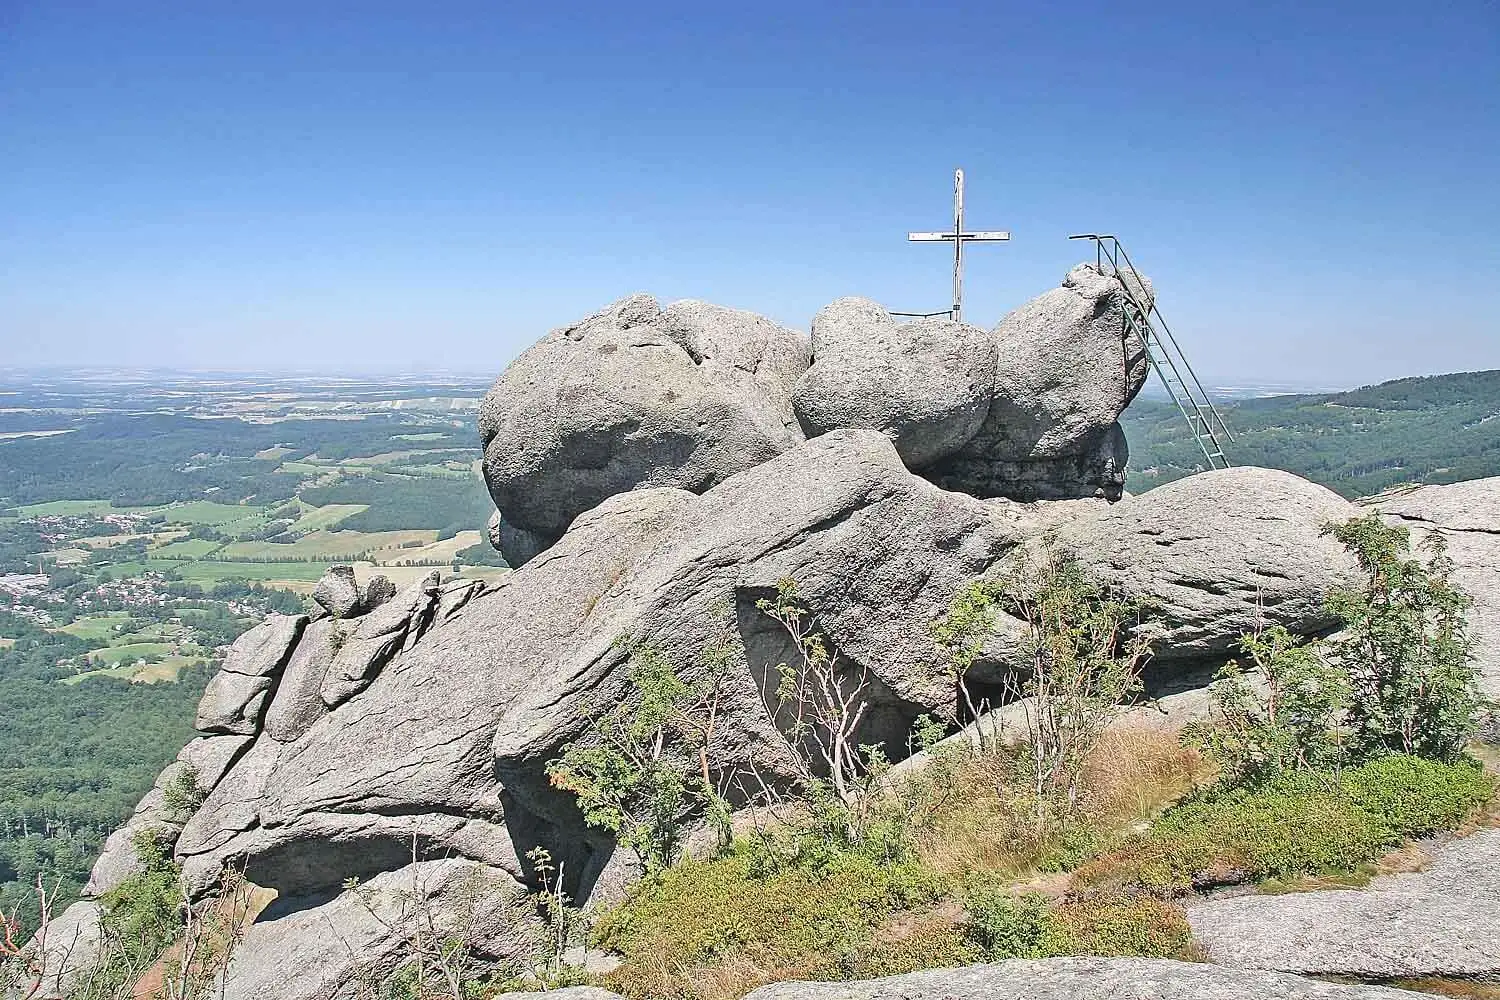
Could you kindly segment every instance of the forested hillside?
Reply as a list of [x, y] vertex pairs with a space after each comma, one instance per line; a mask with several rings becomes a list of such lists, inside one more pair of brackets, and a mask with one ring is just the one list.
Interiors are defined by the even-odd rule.
[[[1235, 437], [1228, 450], [1233, 464], [1285, 469], [1323, 484], [1348, 497], [1367, 496], [1402, 483], [1447, 483], [1500, 475], [1500, 370], [1403, 379], [1343, 393], [1281, 396], [1223, 403], [1222, 413]], [[1131, 450], [1128, 489], [1138, 493], [1203, 468], [1203, 457], [1175, 406], [1161, 399], [1141, 398], [1122, 417]]]

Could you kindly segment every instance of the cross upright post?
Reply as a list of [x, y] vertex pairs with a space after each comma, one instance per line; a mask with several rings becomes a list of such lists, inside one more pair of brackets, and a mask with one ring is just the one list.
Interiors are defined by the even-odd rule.
[[953, 303], [949, 315], [956, 321], [962, 321], [963, 250], [966, 242], [1001, 242], [1010, 240], [1009, 231], [983, 231], [965, 232], [964, 227], [964, 174], [962, 169], [956, 169], [954, 177], [954, 224], [952, 232], [908, 232], [908, 241], [923, 242], [952, 241], [954, 246], [953, 289]]

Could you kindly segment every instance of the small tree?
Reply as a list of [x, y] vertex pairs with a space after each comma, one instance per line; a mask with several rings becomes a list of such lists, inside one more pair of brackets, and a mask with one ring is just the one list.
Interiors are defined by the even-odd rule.
[[1444, 760], [1456, 759], [1476, 732], [1482, 703], [1467, 630], [1467, 611], [1472, 601], [1451, 582], [1453, 567], [1442, 536], [1433, 532], [1421, 543], [1428, 560], [1411, 557], [1409, 532], [1403, 527], [1388, 526], [1375, 513], [1322, 529], [1342, 542], [1358, 562], [1365, 575], [1364, 586], [1336, 590], [1329, 595], [1327, 607], [1345, 623], [1344, 631], [1331, 641], [1331, 649], [1350, 679], [1349, 725], [1358, 754], [1392, 751]]
[[668, 866], [679, 857], [684, 819], [694, 809], [702, 809], [722, 831], [727, 824], [727, 808], [713, 781], [711, 751], [717, 739], [723, 672], [710, 662], [709, 678], [693, 686], [682, 680], [667, 659], [650, 646], [630, 646], [628, 674], [635, 697], [598, 716], [587, 736], [546, 767], [551, 784], [574, 794], [587, 824], [615, 833], [620, 843], [635, 852], [648, 872]]
[[1142, 603], [1110, 597], [1070, 556], [1059, 551], [1049, 540], [1041, 547], [1040, 558], [1019, 554], [1001, 587], [1005, 609], [1024, 623], [1026, 631], [1024, 650], [1031, 662], [1031, 673], [1019, 686], [1028, 739], [1026, 748], [1039, 825], [1044, 822], [1047, 804], [1060, 794], [1069, 812], [1077, 808], [1080, 777], [1086, 760], [1125, 700], [1141, 688], [1140, 674], [1151, 653], [1151, 638]]
[[1234, 783], [1262, 780], [1287, 770], [1339, 766], [1347, 756], [1345, 716], [1350, 688], [1344, 672], [1327, 661], [1316, 646], [1304, 644], [1284, 627], [1276, 624], [1242, 636], [1239, 646], [1249, 663], [1228, 662], [1210, 689], [1219, 717], [1208, 724], [1194, 724], [1185, 731], [1185, 738], [1208, 754], [1219, 765], [1225, 779]]
[[[868, 675], [864, 670], [846, 671], [816, 625], [816, 619], [799, 599], [796, 581], [788, 578], [778, 581], [775, 599], [759, 599], [756, 608], [777, 622], [791, 639], [798, 657], [793, 662], [777, 664], [777, 700], [791, 720], [788, 737], [803, 766], [805, 782], [814, 782], [816, 771], [825, 770], [837, 798], [846, 805], [853, 805], [861, 794], [861, 776], [865, 771], [866, 755], [856, 743], [856, 735], [867, 710]], [[804, 751], [810, 746], [817, 760]]]

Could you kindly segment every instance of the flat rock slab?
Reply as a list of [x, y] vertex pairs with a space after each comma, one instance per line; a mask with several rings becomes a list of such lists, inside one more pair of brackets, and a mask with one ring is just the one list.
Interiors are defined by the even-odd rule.
[[1058, 958], [1037, 960], [1017, 960], [952, 969], [933, 970], [880, 979], [847, 983], [780, 983], [752, 991], [744, 1000], [1410, 1000], [1417, 994], [1382, 987], [1338, 985], [1280, 973], [1241, 970], [1156, 959]]
[[1203, 902], [1187, 909], [1193, 933], [1214, 961], [1227, 966], [1378, 979], [1411, 977], [1464, 978], [1500, 976], [1500, 831], [1491, 830], [1451, 842], [1437, 851], [1432, 864], [1425, 871], [1375, 878], [1368, 889], [1319, 891], [1269, 896], [1248, 896]]

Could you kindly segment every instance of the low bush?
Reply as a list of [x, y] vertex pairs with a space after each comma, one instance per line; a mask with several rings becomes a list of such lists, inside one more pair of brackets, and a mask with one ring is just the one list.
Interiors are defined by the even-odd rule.
[[1164, 899], [1215, 885], [1348, 871], [1375, 858], [1404, 839], [1451, 827], [1494, 795], [1494, 781], [1475, 762], [1465, 759], [1452, 763], [1392, 755], [1340, 773], [1312, 771], [1289, 772], [1256, 787], [1213, 789], [1168, 810], [1149, 830], [1080, 868], [1074, 875], [1075, 892], [1141, 892]]
[[[681, 970], [739, 953], [763, 965], [806, 960], [807, 956], [844, 955], [868, 939], [872, 928], [894, 912], [927, 905], [941, 897], [944, 887], [937, 875], [912, 862], [884, 864], [852, 852], [832, 858], [823, 865], [787, 868], [758, 875], [759, 852], [741, 847], [713, 860], [685, 860], [640, 882], [622, 903], [603, 914], [595, 926], [596, 942], [623, 955], [627, 967], [652, 965], [654, 959], [667, 955]], [[637, 995], [628, 979], [618, 984]]]

